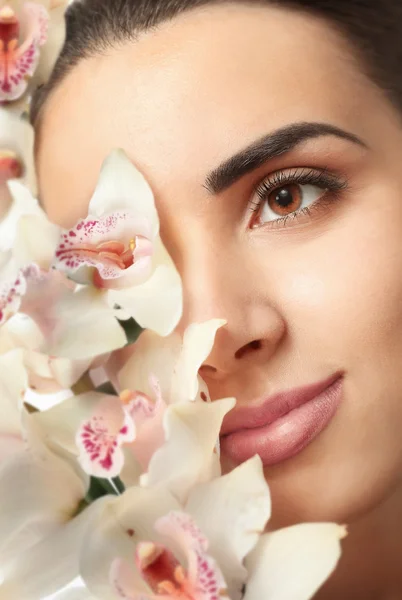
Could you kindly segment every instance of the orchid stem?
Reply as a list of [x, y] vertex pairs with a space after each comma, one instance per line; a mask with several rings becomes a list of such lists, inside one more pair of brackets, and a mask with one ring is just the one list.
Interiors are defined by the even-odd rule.
[[114, 479], [108, 479], [108, 481], [111, 486], [118, 496], [121, 495], [121, 494], [118, 488], [113, 480]]

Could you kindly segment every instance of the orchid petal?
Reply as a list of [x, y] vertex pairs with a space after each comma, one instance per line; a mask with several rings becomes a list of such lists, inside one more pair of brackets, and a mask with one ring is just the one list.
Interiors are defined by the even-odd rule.
[[11, 252], [5, 252], [0, 254], [0, 325], [3, 324], [18, 311], [21, 305], [22, 298], [26, 292], [27, 288], [26, 279], [23, 272], [18, 268], [12, 256]]
[[226, 413], [234, 407], [235, 398], [227, 398], [209, 404], [201, 403], [186, 403], [169, 406], [165, 412], [164, 423], [166, 442], [153, 456], [150, 462], [147, 480], [147, 485], [152, 486], [158, 484], [166, 486], [181, 502], [185, 501], [193, 485], [198, 482], [208, 481], [214, 476], [218, 475], [220, 470], [218, 456], [214, 452], [222, 421]]
[[143, 472], [143, 468], [131, 450], [129, 446], [123, 447], [124, 459], [124, 463], [121, 472], [119, 476], [125, 487], [138, 486]]
[[46, 342], [42, 333], [34, 321], [26, 315], [19, 313], [10, 318], [0, 329], [0, 355], [16, 348], [24, 348], [24, 363], [29, 375], [29, 386], [41, 393], [57, 392], [61, 389], [69, 389], [91, 365], [92, 359], [79, 360], [75, 361], [68, 359], [49, 356], [39, 351]]
[[[26, 24], [25, 39], [21, 46], [18, 46], [18, 37], [19, 22], [16, 16], [10, 13], [10, 27], [16, 29], [14, 38], [2, 40], [3, 47], [0, 57], [0, 102], [17, 100], [26, 92], [28, 85], [28, 78], [32, 77], [39, 62], [40, 46], [44, 43], [47, 34], [48, 14], [45, 8], [41, 4], [33, 2], [25, 2], [22, 6], [22, 25]], [[2, 7], [3, 14], [7, 7]]]
[[50, 357], [42, 353], [25, 351], [25, 364], [28, 370], [29, 374], [30, 387], [36, 390], [40, 393], [50, 393], [71, 388], [89, 368], [91, 364], [91, 359], [85, 359], [74, 361], [66, 358]]
[[39, 454], [37, 449], [26, 452], [20, 452], [6, 462], [0, 469], [0, 555], [3, 566], [13, 557], [19, 555], [21, 550], [39, 541], [44, 535], [48, 534], [72, 515], [77, 508], [79, 503], [86, 494], [87, 482], [77, 476], [76, 472], [71, 468], [69, 464], [48, 450], [44, 446]]
[[182, 316], [182, 286], [180, 277], [171, 259], [160, 240], [155, 245], [155, 255], [153, 259], [156, 267], [153, 273], [146, 282], [132, 287], [116, 290], [109, 290], [109, 298], [112, 303], [119, 305], [133, 317], [142, 328], [151, 330], [162, 336], [168, 336], [174, 329]]
[[145, 219], [136, 217], [132, 212], [120, 210], [97, 217], [90, 215], [86, 218], [78, 221], [74, 228], [62, 231], [55, 252], [55, 258], [54, 263], [57, 268], [68, 273], [71, 278], [83, 283], [91, 283], [94, 277], [94, 272], [98, 271], [99, 287], [123, 287], [132, 284], [142, 283], [149, 277], [150, 269], [150, 260], [140, 259], [137, 265], [134, 261], [134, 251], [131, 246], [135, 247], [137, 235], [147, 235], [149, 228]]
[[[41, 270], [34, 262], [29, 265], [21, 269], [19, 274], [24, 277], [26, 285], [26, 289], [21, 299], [21, 303], [20, 312], [31, 318], [39, 328], [44, 338], [50, 335], [58, 321], [56, 304], [58, 305], [62, 299], [72, 293], [71, 284], [68, 280], [64, 279], [62, 274], [55, 271]], [[46, 304], [42, 301], [45, 296]]]
[[[120, 402], [118, 397], [105, 395], [95, 392], [89, 392], [78, 396], [72, 396], [63, 400], [52, 407], [32, 415], [32, 419], [37, 423], [41, 431], [46, 432], [48, 441], [52, 443], [52, 447], [62, 449], [73, 456], [78, 456], [82, 444], [76, 442], [78, 431], [82, 431], [82, 424], [90, 422], [105, 402], [113, 404], [118, 414], [126, 414], [122, 411], [119, 413]], [[117, 454], [123, 452], [124, 456], [118, 457], [122, 465], [117, 469], [116, 476], [121, 470], [121, 479], [127, 485], [137, 485], [141, 474], [141, 467], [128, 447], [122, 447], [117, 449]], [[120, 444], [127, 443], [132, 439], [133, 429], [132, 421], [128, 424], [129, 429], [125, 436], [117, 436]], [[103, 471], [96, 476], [108, 478], [115, 476], [111, 471]], [[92, 472], [93, 467], [88, 467], [85, 460], [83, 466], [86, 472]]]
[[155, 530], [162, 535], [171, 539], [187, 558], [188, 566], [188, 573], [183, 585], [188, 596], [198, 600], [218, 600], [223, 597], [227, 597], [225, 580], [215, 560], [207, 553], [209, 546], [208, 540], [200, 530], [190, 515], [182, 512], [173, 511], [158, 520], [155, 525]]
[[301, 600], [307, 600], [313, 597], [316, 592], [336, 567], [341, 552], [340, 547], [340, 539], [345, 536], [345, 527], [332, 523], [304, 523], [264, 534], [253, 551], [246, 559], [246, 567], [250, 576], [246, 589], [244, 600], [260, 600], [264, 597], [270, 600], [287, 600], [292, 597]]
[[134, 165], [123, 150], [117, 149], [111, 152], [102, 165], [98, 184], [88, 209], [89, 214], [100, 217], [107, 213], [125, 209], [130, 212], [146, 219], [150, 226], [149, 238], [153, 239], [159, 231], [159, 221], [155, 205], [153, 192], [142, 174]]
[[45, 333], [47, 345], [41, 351], [51, 355], [79, 360], [102, 355], [122, 347], [126, 344], [126, 337], [122, 328], [115, 317], [114, 312], [107, 304], [104, 294], [91, 288], [83, 288], [76, 292], [66, 291], [65, 295], [54, 305], [51, 317], [51, 323]]
[[[81, 575], [90, 592], [107, 600], [116, 600], [116, 595], [109, 574], [113, 561], [118, 557], [132, 564], [136, 544], [142, 540], [156, 541], [157, 535], [154, 529], [154, 524], [158, 518], [172, 510], [179, 510], [180, 506], [167, 490], [158, 486], [152, 489], [134, 488], [129, 488], [119, 497], [112, 497], [104, 513], [99, 516], [97, 521], [85, 537], [81, 557]], [[146, 588], [140, 574], [133, 570], [133, 574], [136, 578], [135, 588], [146, 593]]]
[[207, 386], [198, 375], [199, 368], [210, 353], [216, 331], [226, 321], [215, 319], [204, 323], [190, 325], [185, 332], [182, 340], [180, 335], [176, 331], [163, 338], [148, 330], [144, 331], [136, 343], [115, 354], [109, 364], [108, 372], [115, 380], [117, 371], [117, 383], [120, 389], [140, 390], [149, 396], [154, 397], [148, 378], [152, 372], [158, 379], [163, 397], [167, 404], [186, 402], [191, 399], [208, 400], [209, 396]]
[[117, 597], [126, 600], [153, 600], [154, 598], [158, 598], [158, 600], [171, 600], [171, 596], [156, 596], [152, 593], [147, 593], [144, 591], [138, 591], [138, 584], [139, 586], [138, 576], [134, 573], [133, 569], [128, 562], [117, 557], [113, 562], [110, 569], [110, 579], [111, 585]]
[[[35, 214], [33, 215], [24, 215], [19, 219], [16, 230], [16, 237], [14, 243], [14, 256], [17, 263], [21, 268], [31, 263], [34, 263], [43, 269], [49, 269], [52, 263], [59, 235], [59, 227], [49, 222], [44, 215]], [[21, 185], [17, 182], [14, 182], [13, 190], [16, 185]]]
[[21, 412], [23, 405], [24, 392], [27, 386], [27, 375], [26, 370], [23, 364], [23, 354], [21, 350], [14, 350], [0, 357], [0, 441], [4, 442], [0, 451], [0, 461], [6, 455], [10, 454], [13, 449], [7, 447], [13, 439], [17, 442], [14, 446], [19, 446], [22, 441], [22, 435]]
[[95, 477], [111, 479], [119, 475], [124, 463], [124, 456], [121, 446], [125, 443], [131, 442], [135, 436], [135, 428], [133, 420], [121, 404], [120, 399], [116, 397], [106, 397], [100, 402], [90, 420], [84, 422], [77, 433], [76, 442], [80, 452], [79, 460], [84, 471]]
[[[20, 552], [15, 561], [8, 565], [4, 573], [5, 579], [0, 588], [0, 600], [10, 600], [10, 598], [24, 598], [24, 600], [43, 600], [44, 596], [55, 592], [76, 578], [79, 573], [79, 556], [84, 538], [98, 515], [103, 513], [105, 506], [109, 501], [109, 497], [99, 499], [67, 523], [60, 525], [35, 545], [29, 547]], [[66, 594], [66, 600], [70, 597]]]
[[10, 214], [10, 220], [8, 224], [12, 229], [14, 236], [17, 229], [17, 225], [20, 218], [25, 215], [34, 215], [41, 216], [45, 219], [47, 219], [37, 200], [32, 193], [32, 191], [22, 182], [18, 180], [10, 180], [7, 184], [13, 199], [13, 205]]
[[[119, 356], [123, 356], [124, 367], [120, 368], [120, 364], [117, 364], [119, 390], [126, 390], [139, 391], [156, 400], [149, 378], [152, 373], [157, 377], [161, 391], [162, 396], [169, 405], [175, 400], [170, 397], [171, 382], [175, 367], [180, 355], [182, 344], [181, 336], [176, 331], [166, 337], [161, 337], [152, 331], [146, 330], [141, 335], [136, 343], [117, 353], [116, 363]], [[128, 353], [130, 358], [125, 358]]]
[[44, 600], [98, 600], [91, 594], [89, 592], [86, 587], [71, 586], [66, 589], [59, 592], [50, 596], [47, 596]]
[[50, 3], [49, 9], [49, 23], [46, 42], [41, 49], [40, 60], [30, 83], [30, 87], [36, 87], [48, 81], [64, 42], [65, 38], [65, 21], [64, 16], [68, 1], [62, 0], [61, 2], [57, 2]]
[[135, 423], [137, 432], [135, 439], [129, 446], [137, 461], [141, 466], [143, 471], [147, 470], [151, 459], [156, 450], [162, 446], [165, 440], [163, 424], [164, 413], [166, 409], [166, 405], [162, 397], [159, 386], [157, 381], [154, 382], [156, 401], [154, 402], [147, 396], [138, 392], [133, 394], [129, 392], [129, 396], [133, 398], [127, 405], [127, 411]]
[[76, 396], [71, 396], [54, 406], [46, 410], [32, 414], [31, 419], [36, 422], [40, 430], [46, 433], [47, 439], [57, 446], [65, 450], [72, 455], [78, 456], [79, 452], [76, 442], [76, 435], [82, 423], [88, 421], [97, 410], [102, 401], [109, 398], [113, 401], [119, 401], [118, 397], [110, 397], [93, 391]]
[[197, 524], [209, 540], [209, 551], [217, 559], [229, 588], [229, 595], [232, 600], [239, 600], [242, 596], [242, 587], [247, 578], [247, 572], [243, 565], [244, 558], [255, 546], [264, 530], [271, 511], [270, 493], [264, 477], [261, 459], [255, 456], [232, 471], [228, 474], [206, 483], [195, 486], [191, 491], [185, 508], [194, 518]]
[[226, 321], [221, 319], [213, 319], [203, 323], [195, 323], [190, 325], [185, 331], [183, 337], [183, 345], [181, 354], [175, 368], [175, 373], [172, 390], [172, 396], [176, 402], [192, 400], [195, 400], [199, 391], [199, 381], [198, 372], [203, 363], [209, 355], [212, 349], [214, 342], [216, 333], [219, 328], [226, 324]]

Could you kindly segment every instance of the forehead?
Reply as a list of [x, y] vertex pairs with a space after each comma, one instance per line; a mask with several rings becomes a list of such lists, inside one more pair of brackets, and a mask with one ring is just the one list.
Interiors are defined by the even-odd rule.
[[233, 3], [206, 7], [188, 12], [162, 26], [156, 31], [144, 34], [134, 43], [127, 43], [102, 55], [85, 60], [75, 67], [53, 94], [46, 108], [42, 126], [37, 161], [41, 199], [52, 218], [67, 225], [85, 213], [103, 160], [113, 148], [122, 147], [148, 179], [156, 196], [200, 194], [206, 172], [258, 137], [290, 122], [308, 120], [327, 121], [356, 132], [356, 123], [363, 120], [360, 88], [369, 84], [356, 66], [346, 41], [323, 21], [313, 16], [287, 10]]

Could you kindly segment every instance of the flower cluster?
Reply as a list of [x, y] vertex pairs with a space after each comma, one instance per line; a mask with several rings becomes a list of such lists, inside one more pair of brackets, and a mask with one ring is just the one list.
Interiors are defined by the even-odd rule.
[[[63, 40], [65, 2], [46, 0], [0, 0], [0, 509], [0, 600], [41, 600], [53, 593], [59, 599], [154, 600], [247, 600], [310, 599], [335, 568], [345, 528], [333, 523], [308, 523], [268, 532], [271, 512], [270, 493], [258, 455], [222, 476], [218, 438], [223, 418], [235, 406], [235, 398], [212, 400], [198, 370], [212, 350], [217, 330], [226, 324], [222, 317], [189, 326], [181, 336], [176, 329], [182, 315], [182, 286], [179, 274], [159, 235], [159, 219], [150, 185], [121, 149], [117, 149], [105, 158], [86, 216], [68, 230], [50, 222], [38, 203], [33, 158], [33, 131], [27, 120], [31, 89], [48, 78]], [[62, 392], [64, 398], [46, 410], [39, 410], [41, 394]], [[61, 590], [79, 576], [80, 587]]]

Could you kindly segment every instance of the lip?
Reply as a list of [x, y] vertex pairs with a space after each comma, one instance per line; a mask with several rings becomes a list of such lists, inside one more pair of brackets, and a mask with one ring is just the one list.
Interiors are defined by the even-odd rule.
[[268, 398], [260, 405], [241, 408], [230, 412], [225, 419], [222, 426], [220, 444], [222, 453], [236, 463], [241, 463], [259, 453], [264, 465], [273, 465], [293, 456], [303, 449], [328, 425], [335, 413], [341, 400], [343, 385], [343, 374], [338, 372], [319, 382], [279, 393]]

